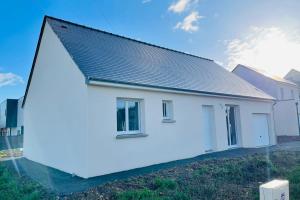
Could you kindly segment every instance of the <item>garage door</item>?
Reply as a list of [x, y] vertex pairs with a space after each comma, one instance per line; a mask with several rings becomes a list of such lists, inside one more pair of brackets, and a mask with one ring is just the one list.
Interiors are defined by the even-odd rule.
[[268, 118], [268, 114], [253, 114], [253, 134], [254, 138], [255, 146], [264, 146], [269, 145], [269, 131]]

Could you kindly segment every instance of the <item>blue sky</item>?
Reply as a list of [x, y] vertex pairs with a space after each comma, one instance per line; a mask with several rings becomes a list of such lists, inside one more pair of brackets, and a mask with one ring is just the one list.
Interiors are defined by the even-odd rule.
[[241, 63], [262, 69], [274, 74], [282, 76], [291, 68], [300, 69], [300, 59], [296, 52], [300, 52], [300, 11], [300, 1], [296, 0], [177, 0], [110, 0], [94, 1], [90, 0], [80, 1], [45, 0], [41, 1], [26, 0], [14, 1], [1, 2], [0, 10], [0, 101], [6, 98], [17, 98], [23, 95], [25, 89], [33, 58], [42, 21], [44, 15], [52, 16], [144, 41], [178, 50], [213, 59], [227, 69], [232, 69], [237, 63]]

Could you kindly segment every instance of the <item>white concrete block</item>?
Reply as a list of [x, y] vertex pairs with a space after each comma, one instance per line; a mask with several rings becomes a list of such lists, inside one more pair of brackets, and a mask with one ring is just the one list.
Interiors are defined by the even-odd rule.
[[289, 200], [289, 182], [286, 180], [274, 180], [260, 186], [260, 200]]

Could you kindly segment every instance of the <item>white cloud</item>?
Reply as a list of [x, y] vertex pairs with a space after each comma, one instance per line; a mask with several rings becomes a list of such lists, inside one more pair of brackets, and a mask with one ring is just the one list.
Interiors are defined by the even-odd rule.
[[11, 73], [0, 73], [0, 87], [6, 86], [9, 85], [15, 85], [19, 83], [24, 83], [23, 78], [15, 74]]
[[144, 4], [149, 3], [153, 0], [143, 0], [142, 3]]
[[191, 2], [191, 0], [178, 0], [177, 2], [173, 2], [169, 7], [168, 10], [173, 12], [176, 13], [180, 13], [184, 11], [188, 6]]
[[198, 12], [196, 11], [194, 11], [189, 14], [189, 15], [184, 18], [182, 22], [178, 22], [174, 28], [177, 29], [181, 29], [187, 32], [194, 32], [198, 30], [199, 29], [198, 24], [197, 25], [198, 20], [203, 18], [203, 16], [200, 16]]
[[266, 28], [256, 27], [252, 27], [249, 34], [242, 38], [237, 38], [226, 42], [228, 58], [228, 67], [231, 69], [238, 64], [242, 64], [250, 66], [264, 70], [271, 74], [275, 75], [284, 76], [292, 67], [300, 71], [300, 58], [299, 54], [300, 50], [300, 39], [296, 34], [292, 34], [293, 31], [285, 32], [281, 29], [277, 27]]

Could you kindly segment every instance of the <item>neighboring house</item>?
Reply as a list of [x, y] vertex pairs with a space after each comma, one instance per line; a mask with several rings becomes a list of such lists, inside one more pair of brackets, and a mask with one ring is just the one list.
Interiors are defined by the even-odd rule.
[[22, 116], [22, 107], [21, 109], [22, 104], [21, 101], [18, 105], [19, 100], [17, 99], [7, 99], [0, 104], [0, 135], [3, 136], [12, 136], [19, 135], [23, 134], [23, 125], [21, 121], [23, 117]]
[[238, 147], [256, 147], [276, 144], [276, 139], [273, 127], [273, 116], [272, 112], [273, 98], [215, 63], [211, 60], [138, 41], [51, 17], [45, 17], [43, 23], [23, 103], [24, 109], [24, 123], [26, 130], [24, 141], [24, 156], [31, 160], [86, 178], [192, 157], [212, 151], [220, 151]]
[[287, 80], [288, 80], [298, 85], [299, 88], [300, 86], [300, 72], [294, 69], [291, 70], [286, 74], [284, 78]]
[[235, 69], [232, 72], [250, 83], [256, 87], [262, 90], [276, 99], [276, 103], [274, 105], [274, 110], [275, 130], [277, 135], [295, 136], [299, 135], [299, 111], [298, 107], [299, 99], [299, 87], [294, 83], [288, 80], [274, 76], [269, 75], [265, 72], [254, 68], [242, 65], [237, 65]]

